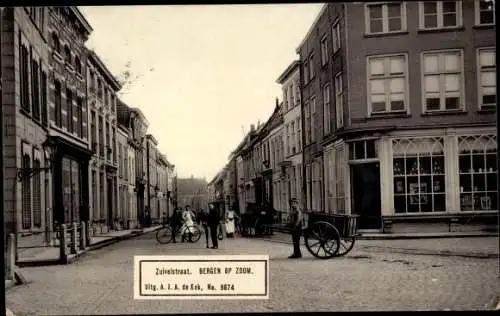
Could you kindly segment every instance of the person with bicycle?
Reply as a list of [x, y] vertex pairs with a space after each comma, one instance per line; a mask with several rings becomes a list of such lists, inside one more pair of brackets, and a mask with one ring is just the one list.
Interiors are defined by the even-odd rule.
[[173, 243], [176, 243], [176, 234], [179, 230], [182, 225], [182, 218], [180, 210], [180, 208], [175, 208], [171, 217], [169, 221], [172, 228], [172, 237]]
[[181, 229], [182, 233], [181, 242], [184, 242], [186, 236], [185, 232], [188, 231], [188, 239], [191, 243], [192, 241], [192, 228], [194, 225], [194, 215], [191, 209], [190, 205], [186, 205], [184, 210], [182, 214], [183, 225]]

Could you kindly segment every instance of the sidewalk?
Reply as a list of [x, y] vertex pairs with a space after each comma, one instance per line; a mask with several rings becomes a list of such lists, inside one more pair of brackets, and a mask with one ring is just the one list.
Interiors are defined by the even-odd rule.
[[[475, 235], [473, 239], [468, 236], [459, 235], [461, 236], [449, 236], [454, 238], [432, 237], [426, 237], [410, 239], [394, 239], [390, 240], [372, 239], [357, 239], [353, 250], [360, 249], [373, 252], [389, 252], [411, 254], [431, 255], [452, 256], [480, 258], [499, 258], [499, 252], [498, 236], [481, 236]], [[291, 235], [284, 233], [277, 232], [272, 236], [261, 237], [262, 240], [291, 244]]]
[[142, 229], [137, 229], [114, 231], [100, 235], [91, 237], [90, 245], [87, 246], [85, 250], [78, 250], [77, 254], [69, 254], [67, 262], [60, 262], [60, 250], [58, 246], [50, 247], [26, 249], [20, 253], [17, 265], [20, 267], [27, 266], [32, 266], [52, 264], [71, 263], [81, 255], [86, 252], [101, 248], [116, 242], [150, 232], [157, 230], [163, 226], [160, 225]]

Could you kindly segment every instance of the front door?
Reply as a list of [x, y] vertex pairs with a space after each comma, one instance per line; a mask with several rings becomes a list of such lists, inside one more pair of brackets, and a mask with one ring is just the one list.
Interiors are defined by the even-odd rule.
[[351, 165], [352, 214], [359, 214], [358, 229], [381, 229], [381, 206], [380, 183], [380, 176], [379, 163], [365, 163], [363, 164], [359, 164]]
[[113, 210], [113, 180], [110, 178], [108, 178], [107, 185], [107, 201], [108, 215], [108, 226], [110, 230], [114, 227]]

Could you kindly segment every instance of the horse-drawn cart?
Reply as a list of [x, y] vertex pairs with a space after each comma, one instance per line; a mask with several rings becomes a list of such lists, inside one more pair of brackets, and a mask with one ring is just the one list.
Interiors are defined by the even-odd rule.
[[304, 231], [304, 239], [307, 250], [314, 256], [321, 259], [343, 256], [350, 252], [354, 246], [357, 235], [357, 223], [358, 215], [333, 214], [315, 213], [308, 213], [308, 226]]

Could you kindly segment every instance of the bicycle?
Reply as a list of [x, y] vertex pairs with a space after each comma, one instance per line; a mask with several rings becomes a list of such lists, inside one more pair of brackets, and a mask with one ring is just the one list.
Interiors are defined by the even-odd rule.
[[[201, 237], [202, 232], [200, 228], [196, 224], [188, 227], [188, 226], [183, 225], [176, 229], [176, 235], [180, 236], [180, 237], [191, 234], [191, 238], [187, 237], [189, 242], [196, 243]], [[166, 225], [157, 231], [156, 236], [157, 241], [161, 244], [167, 244], [171, 242], [173, 234], [172, 233], [172, 228], [170, 225]]]

